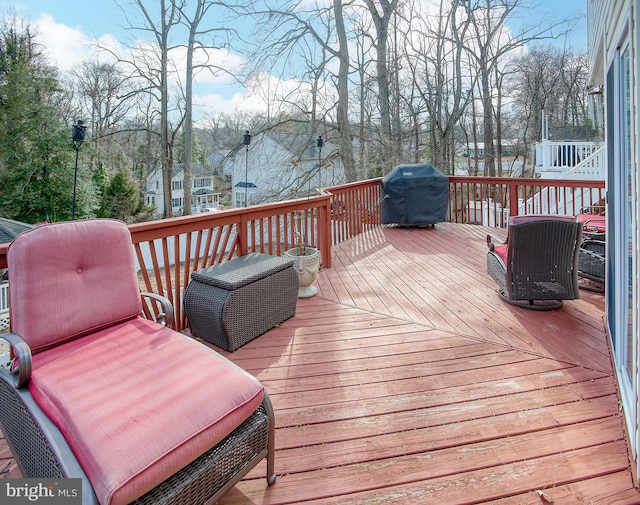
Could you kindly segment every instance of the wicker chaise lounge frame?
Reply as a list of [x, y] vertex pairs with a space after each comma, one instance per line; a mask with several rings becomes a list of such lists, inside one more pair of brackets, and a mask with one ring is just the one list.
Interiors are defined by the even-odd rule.
[[570, 216], [520, 216], [512, 218], [505, 243], [507, 247], [507, 263], [494, 249], [500, 242], [491, 236], [487, 236], [489, 251], [487, 255], [487, 270], [499, 285], [498, 293], [505, 302], [524, 308], [539, 310], [549, 310], [561, 307], [564, 300], [579, 299], [578, 274], [578, 257], [583, 225]]
[[[31, 355], [28, 345], [17, 335], [9, 333], [1, 336], [10, 343], [20, 368], [15, 372], [0, 367], [0, 423], [10, 448], [24, 477], [51, 478], [82, 478], [83, 504], [97, 505], [98, 501], [83, 470], [62, 434], [36, 403], [27, 387], [31, 372]], [[274, 412], [268, 394], [264, 390], [264, 398], [261, 406], [235, 430], [213, 448], [134, 502], [138, 505], [178, 504], [189, 505], [204, 503], [214, 503], [263, 459], [267, 458], [267, 480], [270, 485], [275, 481], [274, 462], [275, 428]], [[161, 302], [164, 312], [170, 321], [172, 310], [170, 302], [154, 294], [142, 294]]]

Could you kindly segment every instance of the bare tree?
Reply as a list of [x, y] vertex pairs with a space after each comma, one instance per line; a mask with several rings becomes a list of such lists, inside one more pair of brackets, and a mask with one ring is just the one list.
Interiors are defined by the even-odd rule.
[[[334, 0], [332, 7], [322, 7], [318, 5], [304, 6], [296, 0], [287, 0], [278, 8], [269, 8], [265, 10], [254, 10], [249, 13], [258, 19], [259, 32], [254, 35], [261, 42], [252, 56], [254, 63], [251, 70], [257, 72], [266, 69], [272, 69], [283, 62], [291, 64], [289, 69], [297, 67], [290, 62], [292, 56], [298, 55], [297, 48], [313, 44], [322, 55], [322, 67], [327, 69], [327, 63], [333, 58], [338, 59], [336, 125], [340, 139], [340, 156], [347, 180], [352, 181], [357, 180], [349, 116], [349, 80], [350, 64], [347, 33], [342, 0]], [[333, 36], [337, 41], [337, 47], [332, 41]], [[322, 26], [324, 32], [319, 31]]]
[[[357, 91], [355, 99], [359, 103], [358, 140], [359, 152], [357, 168], [358, 179], [375, 176], [371, 168], [375, 165], [369, 162], [369, 150], [370, 136], [368, 133], [368, 127], [372, 122], [371, 114], [369, 111], [373, 108], [368, 105], [374, 101], [375, 93], [369, 81], [368, 67], [369, 61], [363, 36], [356, 36], [355, 43], [357, 49], [355, 57], [356, 61], [357, 85]], [[363, 26], [356, 26], [356, 33], [364, 34], [367, 29]], [[379, 173], [375, 173], [375, 175], [381, 175], [381, 169]]]
[[390, 82], [388, 66], [388, 54], [389, 28], [399, 0], [364, 0], [371, 16], [376, 33], [373, 43], [376, 49], [376, 61], [378, 96], [381, 132], [383, 147], [383, 174], [388, 173], [394, 164], [395, 158], [393, 153], [400, 151], [398, 142], [393, 143], [390, 98]]
[[196, 0], [195, 9], [191, 17], [186, 13], [184, 4], [179, 7], [182, 20], [188, 29], [188, 37], [186, 57], [185, 86], [184, 144], [183, 177], [183, 188], [184, 192], [183, 207], [183, 215], [190, 215], [192, 211], [191, 202], [192, 184], [192, 169], [191, 171], [193, 148], [193, 89], [194, 67], [194, 52], [199, 43], [198, 38], [216, 30], [211, 28], [199, 31], [199, 26], [209, 10], [220, 2], [209, 0]]
[[453, 158], [455, 129], [471, 99], [474, 77], [469, 75], [464, 64], [464, 44], [470, 24], [469, 19], [465, 17], [460, 18], [457, 3], [450, 5], [448, 0], [442, 0], [440, 4], [440, 15], [433, 18], [425, 18], [418, 2], [411, 5], [403, 14], [411, 28], [404, 38], [405, 44], [410, 50], [404, 64], [410, 71], [417, 92], [423, 103], [428, 116], [427, 129], [429, 136], [429, 161], [435, 166], [447, 173], [454, 173]]
[[511, 33], [506, 24], [521, 8], [525, 9], [524, 0], [459, 0], [459, 4], [463, 5], [472, 23], [473, 35], [467, 46], [468, 53], [475, 62], [475, 69], [478, 75], [480, 98], [483, 108], [483, 123], [485, 175], [496, 176], [495, 157], [495, 105], [499, 91], [494, 80], [497, 67], [505, 64], [505, 57], [526, 44], [545, 39], [557, 38], [566, 33], [569, 20], [565, 19], [557, 21], [549, 20], [536, 24], [529, 24], [517, 33]]
[[114, 138], [117, 126], [123, 124], [129, 112], [131, 104], [130, 86], [131, 82], [127, 77], [121, 73], [115, 64], [109, 63], [101, 63], [97, 61], [88, 60], [82, 62], [78, 68], [72, 72], [78, 93], [79, 108], [84, 111], [89, 111], [89, 123], [92, 129], [91, 141], [95, 145], [92, 154], [98, 154], [100, 161], [111, 160], [107, 165], [111, 167], [114, 174], [117, 169], [125, 168], [120, 164], [114, 162], [115, 156], [114, 150], [118, 145]]
[[515, 74], [510, 86], [510, 94], [514, 104], [518, 124], [522, 127], [521, 140], [523, 144], [525, 170], [527, 160], [533, 144], [541, 139], [542, 125], [542, 112], [557, 125], [584, 125], [587, 121], [587, 112], [584, 106], [586, 87], [587, 68], [584, 56], [574, 56], [569, 52], [554, 47], [535, 47], [514, 62]]
[[357, 176], [355, 168], [355, 162], [353, 154], [353, 148], [349, 118], [349, 93], [348, 84], [350, 63], [349, 60], [348, 43], [344, 20], [342, 0], [334, 0], [334, 11], [336, 30], [338, 41], [338, 51], [332, 51], [339, 61], [338, 86], [337, 125], [340, 136], [340, 147], [341, 157], [347, 181], [351, 182], [357, 180]]
[[[180, 22], [180, 7], [185, 4], [176, 0], [160, 0], [154, 3], [159, 9], [159, 21], [154, 18], [145, 4], [144, 0], [135, 0], [135, 4], [143, 17], [145, 25], [138, 27], [133, 26], [130, 28], [150, 33], [156, 41], [155, 48], [158, 56], [158, 67], [155, 66], [153, 58], [149, 59], [149, 55], [143, 55], [143, 60], [152, 66], [148, 68], [149, 74], [145, 75], [141, 72], [137, 73], [146, 79], [150, 86], [145, 90], [149, 92], [157, 91], [159, 95], [160, 111], [159, 127], [160, 131], [161, 166], [163, 175], [164, 218], [172, 217], [173, 145], [177, 128], [171, 129], [169, 115], [169, 52], [172, 47], [170, 43], [170, 35], [172, 28]], [[141, 70], [140, 64], [134, 62], [134, 68]], [[158, 80], [153, 79], [157, 76]]]

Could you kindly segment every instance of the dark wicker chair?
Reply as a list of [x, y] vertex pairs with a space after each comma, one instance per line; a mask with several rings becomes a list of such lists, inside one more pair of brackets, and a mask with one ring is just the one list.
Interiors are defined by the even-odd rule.
[[125, 224], [111, 220], [89, 220], [39, 226], [18, 236], [7, 250], [11, 292], [10, 309], [12, 332], [1, 336], [11, 344], [13, 361], [0, 369], [0, 424], [23, 476], [35, 478], [82, 478], [82, 503], [106, 505], [137, 504], [194, 504], [215, 501], [263, 459], [267, 460], [267, 483], [274, 483], [274, 414], [267, 393], [257, 380], [208, 347], [171, 329], [168, 325], [141, 317], [151, 307], [171, 325], [171, 305], [155, 294], [150, 304], [141, 302], [130, 234]]
[[605, 292], [605, 278], [606, 250], [605, 241], [588, 238], [583, 241], [579, 251], [578, 266], [578, 274], [581, 279], [587, 279], [583, 282], [581, 281], [579, 285], [580, 289], [601, 293]]
[[577, 267], [579, 248], [582, 238], [582, 223], [577, 222], [575, 218], [567, 216], [535, 215], [511, 217], [506, 242], [500, 243], [490, 236], [486, 237], [488, 246], [487, 265], [488, 271], [499, 285], [498, 292], [502, 299], [508, 303], [524, 308], [539, 310], [549, 310], [561, 307], [564, 300], [579, 298]]
[[583, 223], [583, 241], [580, 249], [578, 261], [578, 274], [581, 279], [580, 288], [585, 290], [603, 293], [605, 285], [605, 279], [606, 249], [605, 245], [606, 235], [606, 223], [605, 208], [601, 206], [583, 208], [577, 217], [578, 221]]

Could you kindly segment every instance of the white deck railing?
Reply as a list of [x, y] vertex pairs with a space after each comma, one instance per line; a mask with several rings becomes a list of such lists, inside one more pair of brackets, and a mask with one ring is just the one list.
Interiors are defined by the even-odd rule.
[[2, 282], [0, 285], [0, 332], [3, 330], [8, 329], [9, 325], [9, 291], [7, 282]]
[[604, 148], [594, 142], [577, 142], [567, 141], [563, 142], [544, 140], [536, 145], [536, 162], [535, 171], [544, 179], [555, 179], [559, 178], [572, 179], [579, 179], [604, 180], [605, 174], [605, 163], [604, 155], [598, 155]]
[[581, 180], [604, 180], [606, 175], [606, 149], [604, 146], [598, 148], [588, 157], [571, 169], [567, 171], [563, 177], [564, 179]]
[[[591, 142], [580, 143], [572, 142], [558, 142], [544, 141], [537, 145], [538, 154], [542, 156], [543, 163], [554, 163], [553, 169], [548, 166], [544, 169], [537, 166], [543, 178], [552, 178], [570, 180], [605, 180], [606, 172], [606, 147], [597, 145]], [[584, 207], [583, 202], [588, 202], [588, 206], [599, 201], [601, 195], [599, 189], [575, 188], [569, 191], [559, 189], [555, 187], [546, 187], [541, 190], [541, 194], [536, 198], [531, 198], [520, 204], [519, 213], [523, 214], [530, 213], [564, 213], [561, 209], [572, 209]], [[570, 165], [578, 160], [574, 165]]]

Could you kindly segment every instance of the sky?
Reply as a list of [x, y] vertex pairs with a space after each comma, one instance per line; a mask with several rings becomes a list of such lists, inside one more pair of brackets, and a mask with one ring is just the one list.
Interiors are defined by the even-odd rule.
[[[108, 46], [123, 48], [120, 44], [131, 43], [133, 32], [124, 28], [127, 24], [124, 14], [118, 4], [131, 11], [130, 0], [90, 0], [83, 2], [75, 0], [0, 0], [0, 13], [5, 14], [14, 12], [19, 16], [23, 16], [38, 28], [39, 40], [44, 41], [48, 54], [61, 71], [67, 71], [90, 54], [92, 44], [97, 40]], [[220, 112], [231, 112], [235, 110], [254, 110], [259, 107], [256, 101], [228, 76], [204, 76], [200, 75], [195, 89], [197, 105], [204, 109], [216, 110]], [[529, 11], [533, 17], [539, 16], [539, 19], [560, 18], [576, 15], [581, 17], [566, 43], [578, 52], [586, 52], [587, 42], [586, 18], [587, 0], [525, 0], [538, 6]], [[225, 55], [220, 58], [230, 59], [231, 65], [241, 65], [244, 58], [240, 55]]]
[[[121, 52], [126, 51], [126, 44], [133, 44], [134, 31], [126, 29], [128, 25], [125, 15], [119, 5], [129, 9], [128, 14], [138, 15], [130, 5], [130, 0], [91, 0], [84, 2], [73, 0], [0, 0], [0, 14], [15, 13], [19, 16], [27, 18], [37, 29], [39, 42], [43, 42], [49, 56], [61, 71], [69, 71], [79, 62], [91, 55], [96, 42], [108, 47], [116, 47]], [[263, 106], [245, 94], [243, 89], [228, 75], [222, 75], [217, 77], [201, 74], [194, 88], [194, 108], [200, 106], [200, 110], [207, 109], [223, 112], [230, 112], [236, 110], [254, 110]], [[242, 65], [245, 61], [240, 55], [230, 55], [226, 53], [219, 57], [230, 62], [230, 68]]]

